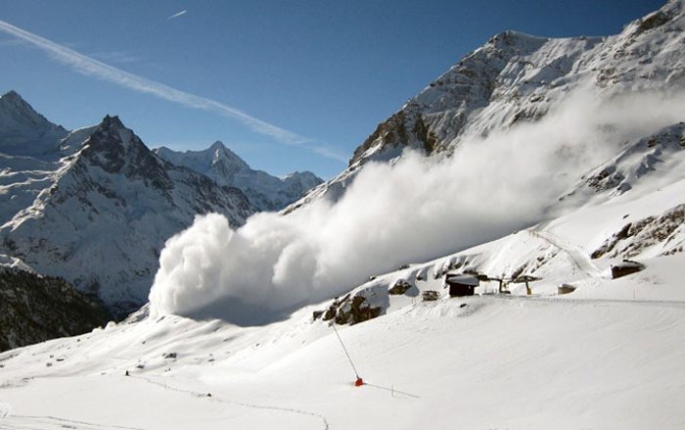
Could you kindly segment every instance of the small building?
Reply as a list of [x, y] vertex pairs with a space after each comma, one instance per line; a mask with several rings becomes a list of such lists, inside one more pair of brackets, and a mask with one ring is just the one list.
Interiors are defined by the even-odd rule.
[[469, 275], [465, 274], [448, 272], [445, 276], [445, 288], [449, 288], [449, 295], [452, 297], [457, 297], [474, 295], [475, 288], [479, 286], [479, 280], [477, 276]]
[[625, 276], [644, 270], [645, 266], [641, 263], [629, 260], [623, 260], [623, 262], [619, 264], [611, 266], [612, 279], [616, 279]]
[[565, 283], [558, 286], [558, 295], [560, 295], [569, 294], [573, 292], [577, 289], [576, 286], [569, 284], [565, 284]]

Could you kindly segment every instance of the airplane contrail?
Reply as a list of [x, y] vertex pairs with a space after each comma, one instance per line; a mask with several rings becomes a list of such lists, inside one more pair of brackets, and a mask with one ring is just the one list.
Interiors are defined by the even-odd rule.
[[206, 110], [239, 121], [255, 132], [273, 138], [282, 143], [304, 147], [324, 157], [346, 162], [347, 158], [330, 148], [315, 142], [311, 139], [256, 118], [236, 108], [214, 100], [182, 91], [161, 83], [133, 74], [109, 65], [42, 37], [0, 20], [0, 30], [32, 45], [46, 52], [52, 57], [82, 74], [113, 83], [128, 89], [142, 93], [147, 94], [191, 108]]
[[179, 12], [172, 15], [167, 18], [167, 20], [171, 20], [179, 17], [187, 13], [187, 10], [183, 10]]

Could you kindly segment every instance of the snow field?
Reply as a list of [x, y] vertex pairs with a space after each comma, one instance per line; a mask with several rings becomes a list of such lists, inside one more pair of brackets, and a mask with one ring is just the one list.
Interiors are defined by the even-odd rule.
[[[0, 428], [24, 428], [51, 417], [66, 420], [72, 428], [211, 429], [235, 425], [239, 428], [391, 428], [540, 429], [615, 428], [619, 429], [680, 428], [685, 421], [682, 396], [685, 389], [685, 351], [680, 344], [685, 334], [685, 303], [636, 301], [487, 296], [410, 304], [369, 322], [337, 329], [367, 386], [353, 387], [355, 375], [334, 332], [325, 323], [308, 321], [306, 309], [295, 314], [290, 320], [258, 328], [241, 328], [216, 322], [198, 322], [170, 316], [161, 320], [113, 326], [79, 338], [62, 339], [0, 355], [5, 378], [0, 398], [13, 412], [0, 422]], [[647, 288], [648, 278], [625, 279], [626, 287]], [[671, 257], [662, 264], [671, 267], [683, 261]], [[177, 352], [176, 359], [163, 359], [163, 352]], [[657, 283], [648, 287], [657, 290], [669, 287]], [[78, 351], [56, 355], [70, 347]], [[53, 419], [54, 429], [65, 422]]]

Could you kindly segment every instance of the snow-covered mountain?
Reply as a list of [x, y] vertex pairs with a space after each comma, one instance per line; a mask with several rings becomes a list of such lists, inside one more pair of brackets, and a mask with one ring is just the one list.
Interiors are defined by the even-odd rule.
[[[2, 161], [0, 176], [3, 206], [0, 212], [2, 245], [2, 253], [19, 258], [38, 273], [62, 277], [71, 282], [80, 290], [100, 297], [115, 314], [122, 315], [144, 305], [158, 263], [159, 251], [169, 237], [191, 224], [196, 215], [211, 212], [222, 213], [230, 219], [232, 225], [241, 225], [255, 211], [241, 191], [232, 187], [220, 186], [205, 176], [164, 161], [151, 152], [133, 132], [125, 127], [117, 117], [107, 116], [98, 126], [57, 134], [60, 139], [50, 142], [50, 135], [42, 130], [62, 130], [52, 126], [39, 116], [14, 91], [0, 98], [0, 112], [13, 114], [8, 118], [3, 117], [2, 122], [14, 124], [9, 132], [0, 129], [1, 142], [10, 142], [9, 147], [0, 146]], [[36, 132], [43, 140], [25, 140], [18, 146], [20, 131], [33, 129], [35, 123], [42, 127]]]
[[453, 154], [463, 143], [513, 129], [526, 123], [536, 122], [555, 112], [566, 103], [571, 103], [583, 91], [604, 100], [610, 100], [632, 94], [643, 93], [673, 95], [685, 87], [685, 46], [682, 42], [683, 4], [679, 1], [669, 1], [662, 9], [627, 25], [620, 35], [604, 37], [545, 38], [509, 31], [496, 35], [485, 44], [468, 55], [410, 100], [397, 112], [385, 121], [355, 150], [348, 169], [310, 193], [309, 200], [315, 195], [327, 194], [330, 199], [337, 200], [352, 180], [362, 165], [370, 161], [386, 161], [398, 158], [407, 147], [430, 154]]
[[68, 132], [62, 127], [54, 124], [38, 113], [15, 91], [10, 91], [0, 98], [0, 146], [4, 155], [44, 155], [55, 150], [55, 143], [67, 136]]
[[219, 185], [236, 187], [245, 193], [252, 205], [261, 211], [277, 211], [302, 198], [306, 192], [324, 181], [310, 172], [296, 172], [288, 175], [283, 179], [272, 176], [263, 171], [254, 170], [243, 160], [218, 140], [212, 146], [205, 150], [180, 152], [164, 147], [153, 149], [157, 155], [173, 164], [186, 167], [203, 174], [215, 180]]

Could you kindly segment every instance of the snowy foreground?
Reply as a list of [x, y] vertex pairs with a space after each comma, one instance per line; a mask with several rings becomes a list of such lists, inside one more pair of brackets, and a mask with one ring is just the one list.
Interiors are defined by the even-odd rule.
[[[667, 241], [653, 240], [639, 234], [625, 239], [617, 248], [641, 249], [635, 258], [646, 266], [644, 271], [612, 280], [610, 266], [621, 260], [622, 253], [592, 259], [588, 256], [625, 224], [662, 214], [683, 201], [685, 180], [676, 180], [652, 192], [636, 186], [631, 192], [605, 200], [598, 199], [563, 216], [475, 248], [377, 277], [356, 289], [385, 310], [384, 316], [355, 325], [333, 327], [330, 322], [312, 321], [312, 312], [326, 309], [329, 303], [304, 308], [283, 320], [260, 326], [240, 327], [217, 320], [197, 321], [172, 315], [150, 318], [143, 312], [124, 322], [79, 337], [56, 340], [0, 354], [0, 429], [351, 429], [578, 429], [684, 429], [685, 420], [685, 253], [668, 251], [681, 248], [685, 232], [683, 221], [676, 221]], [[494, 276], [527, 264], [526, 271], [543, 279], [531, 284], [531, 297], [523, 284], [511, 284], [511, 295], [495, 295], [497, 282], [482, 282], [474, 297], [458, 299], [445, 296], [440, 273], [459, 262]], [[400, 278], [415, 286], [401, 296], [388, 295], [388, 289]], [[441, 301], [421, 302], [421, 290], [442, 291]], [[577, 288], [572, 294], [557, 295], [557, 286], [568, 282]], [[355, 387], [356, 372], [367, 385]], [[652, 220], [657, 232], [667, 226]], [[343, 340], [356, 371], [339, 339]]]
[[[303, 429], [345, 428], [582, 429], [682, 429], [685, 424], [685, 347], [685, 302], [638, 300], [569, 300], [517, 297], [478, 297], [462, 301], [451, 300], [413, 305], [378, 319], [339, 331], [361, 375], [370, 385], [355, 388], [353, 371], [332, 329], [298, 314], [290, 321], [258, 329], [242, 329], [213, 322], [201, 323], [175, 318], [112, 327], [78, 338], [56, 341], [2, 355], [1, 429], [169, 429], [282, 428]], [[645, 299], [661, 290], [659, 274], [650, 271], [623, 285]], [[674, 268], [678, 262], [666, 257], [661, 268]], [[162, 357], [176, 351], [177, 359]]]
[[[553, 246], [559, 251], [549, 270], [573, 280], [579, 290], [559, 297], [554, 291], [559, 278], [533, 284], [533, 296], [525, 296], [525, 286], [513, 287], [511, 295], [487, 295], [493, 288], [486, 283], [476, 291], [483, 295], [467, 298], [421, 302], [419, 297], [390, 296], [386, 315], [358, 325], [336, 328], [366, 386], [355, 387], [355, 372], [331, 324], [311, 319], [312, 311], [325, 308], [326, 304], [300, 310], [287, 320], [259, 327], [239, 327], [215, 320], [200, 322], [174, 316], [112, 324], [89, 334], [10, 351], [0, 355], [0, 429], [380, 429], [454, 428], [459, 429], [685, 429], [685, 267], [683, 254], [649, 258], [646, 270], [620, 279], [610, 280], [608, 267], [599, 267], [561, 234], [585, 223], [582, 213], [571, 220], [560, 219], [553, 224], [524, 231], [475, 249], [494, 268], [513, 252], [519, 255]], [[440, 289], [441, 279], [416, 280], [416, 273], [428, 273], [445, 262], [444, 258], [375, 279], [371, 288], [400, 276], [412, 278], [419, 290]], [[607, 227], [589, 223], [585, 232]]]

